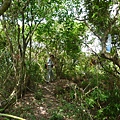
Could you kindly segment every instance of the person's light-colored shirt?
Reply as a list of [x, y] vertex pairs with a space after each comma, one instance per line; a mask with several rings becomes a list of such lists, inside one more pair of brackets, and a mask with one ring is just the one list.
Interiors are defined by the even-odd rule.
[[53, 63], [51, 59], [49, 58], [48, 57], [47, 64], [48, 65], [53, 65]]

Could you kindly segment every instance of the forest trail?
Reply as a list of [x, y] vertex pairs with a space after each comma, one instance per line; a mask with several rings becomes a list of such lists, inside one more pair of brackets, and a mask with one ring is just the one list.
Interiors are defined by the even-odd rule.
[[[29, 93], [25, 94], [25, 96], [21, 99], [18, 100], [13, 108], [10, 113], [13, 112], [11, 113], [19, 114], [19, 116], [25, 118], [27, 120], [49, 120], [54, 113], [57, 112], [58, 108], [59, 110], [61, 106], [62, 108], [62, 104], [59, 99], [57, 99], [56, 95], [55, 97], [56, 93], [55, 94], [57, 88], [58, 90], [59, 86], [62, 86], [63, 87], [69, 84], [69, 81], [67, 80], [60, 80], [52, 82], [49, 83], [39, 84], [37, 90], [37, 95], [34, 94], [36, 93]], [[66, 118], [63, 120], [72, 120], [74, 119]], [[26, 113], [26, 117], [25, 115]]]
[[[61, 106], [63, 105], [58, 101], [60, 100], [56, 99], [55, 95], [54, 91], [55, 93], [55, 88], [57, 84], [57, 82], [49, 82], [51, 83], [46, 83], [43, 85], [39, 85], [38, 89], [39, 88], [41, 90], [42, 94], [42, 99], [43, 101], [39, 109], [40, 111], [39, 115], [40, 113], [40, 117], [41, 116], [44, 118], [49, 119], [51, 115], [50, 116], [51, 112], [51, 111], [55, 111], [54, 112]], [[40, 110], [41, 107], [43, 109]]]

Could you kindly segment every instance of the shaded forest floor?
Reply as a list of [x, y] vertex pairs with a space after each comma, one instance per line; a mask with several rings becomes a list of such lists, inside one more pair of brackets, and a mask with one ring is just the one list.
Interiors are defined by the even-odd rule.
[[[21, 98], [16, 101], [14, 105], [10, 106], [8, 110], [5, 111], [5, 113], [23, 118], [26, 120], [83, 120], [89, 120], [91, 116], [91, 120], [96, 114], [96, 111], [100, 110], [99, 105], [102, 109], [111, 105], [118, 105], [118, 110], [119, 108], [119, 89], [117, 89], [117, 92], [115, 90], [115, 94], [114, 96], [114, 91], [110, 89], [112, 85], [111, 82], [108, 82], [108, 86], [106, 82], [104, 85], [103, 80], [101, 83], [103, 84], [99, 84], [99, 88], [101, 85], [106, 89], [111, 91], [114, 97], [117, 93], [118, 94], [115, 98], [111, 96], [109, 97], [108, 91], [106, 94], [100, 93], [101, 91], [95, 83], [91, 81], [85, 79], [73, 80], [75, 79], [69, 80], [65, 79], [61, 79], [48, 83], [45, 82], [41, 83], [37, 83], [36, 85], [32, 85], [31, 90], [33, 92], [28, 92]], [[94, 104], [90, 102], [94, 102], [94, 96], [89, 96], [91, 95], [92, 91], [94, 92], [95, 97], [97, 92], [97, 102]], [[120, 119], [119, 109], [117, 115], [116, 117], [116, 112], [111, 116], [115, 115], [116, 120], [120, 120]], [[14, 120], [16, 119], [1, 118], [0, 119], [1, 120]], [[109, 113], [105, 116], [106, 120], [109, 120]], [[94, 108], [89, 105], [93, 104]], [[110, 100], [109, 102], [109, 98], [113, 101], [111, 102]], [[108, 96], [108, 100], [106, 102], [106, 100]], [[98, 100], [102, 98], [102, 101]], [[105, 102], [103, 101], [105, 98]], [[114, 111], [115, 110], [111, 111], [114, 112]], [[101, 116], [100, 119], [102, 119]]]
[[[38, 84], [37, 91], [35, 93], [31, 93], [31, 92], [25, 94], [25, 96], [21, 99], [18, 100], [9, 112], [9, 114], [15, 115], [26, 119], [27, 120], [49, 120], [55, 113], [56, 112], [63, 106], [61, 102], [60, 97], [58, 100], [56, 91], [60, 88], [61, 90], [65, 88], [66, 86], [70, 86], [70, 81], [63, 79], [61, 80], [55, 81], [50, 83]], [[71, 118], [67, 118], [63, 112], [64, 120], [74, 120]]]

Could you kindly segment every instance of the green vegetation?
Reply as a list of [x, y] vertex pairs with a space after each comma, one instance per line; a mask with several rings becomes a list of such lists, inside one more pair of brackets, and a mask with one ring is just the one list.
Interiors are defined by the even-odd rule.
[[[4, 0], [2, 3], [0, 0], [0, 67], [0, 119], [8, 120], [10, 119], [43, 120], [85, 120], [120, 120], [120, 106], [119, 102], [120, 98], [120, 25], [120, 4], [119, 0], [112, 1], [110, 0], [61, 0], [13, 0], [9, 1]], [[46, 62], [49, 52], [55, 55], [55, 65], [53, 69], [55, 77], [54, 81], [48, 84], [45, 82], [46, 70], [44, 66]], [[111, 43], [112, 47], [110, 51], [106, 53], [106, 49], [108, 34], [112, 37]], [[86, 52], [82, 49], [86, 47]], [[93, 44], [97, 46], [94, 49]]]

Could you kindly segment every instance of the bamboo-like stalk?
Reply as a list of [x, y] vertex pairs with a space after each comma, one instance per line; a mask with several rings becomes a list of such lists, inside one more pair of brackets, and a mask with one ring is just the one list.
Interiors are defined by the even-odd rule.
[[0, 113], [0, 116], [8, 117], [13, 118], [19, 120], [26, 120], [26, 119], [12, 115], [8, 114]]

